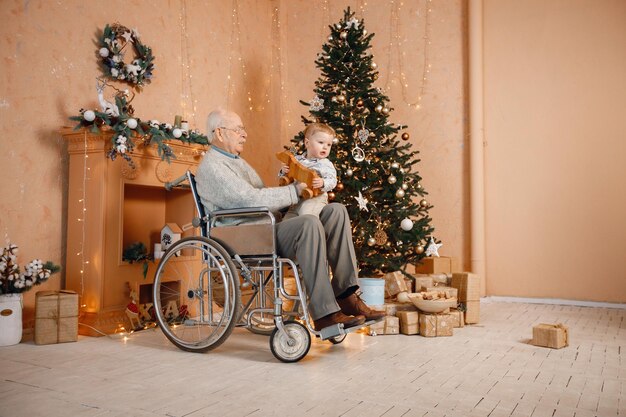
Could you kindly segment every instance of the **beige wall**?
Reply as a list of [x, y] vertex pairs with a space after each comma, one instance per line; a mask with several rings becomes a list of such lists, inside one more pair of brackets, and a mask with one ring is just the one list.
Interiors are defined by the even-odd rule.
[[[138, 117], [173, 122], [175, 114], [184, 114], [193, 126], [204, 130], [205, 113], [219, 105], [227, 105], [240, 113], [251, 133], [246, 155], [268, 183], [274, 181], [278, 164], [273, 155], [301, 128], [300, 117], [306, 110], [297, 100], [311, 98], [315, 79], [319, 74], [313, 63], [328, 33], [327, 24], [338, 21], [345, 5], [351, 5], [366, 21], [368, 32], [375, 32], [373, 52], [381, 72], [378, 86], [387, 87], [394, 110], [391, 121], [410, 125], [411, 141], [422, 153], [419, 168], [434, 208], [431, 212], [437, 236], [445, 242], [441, 253], [467, 259], [468, 248], [467, 149], [464, 100], [464, 3], [460, 0], [430, 3], [424, 0], [392, 2], [278, 0], [229, 2], [225, 1], [177, 0], [146, 1], [96, 1], [67, 0], [63, 2], [6, 0], [0, 2], [2, 69], [0, 73], [0, 136], [4, 150], [0, 158], [5, 177], [0, 186], [0, 233], [21, 247], [21, 265], [36, 256], [63, 264], [65, 257], [67, 174], [67, 157], [64, 143], [57, 131], [81, 108], [96, 108], [95, 77], [99, 74], [95, 43], [96, 31], [115, 21], [139, 30], [144, 42], [153, 48], [156, 68], [154, 81], [132, 102]], [[419, 94], [425, 61], [431, 65], [423, 91], [420, 111], [408, 107]], [[25, 317], [31, 317], [35, 290], [25, 294]], [[57, 275], [39, 289], [62, 289], [63, 279]], [[399, 80], [400, 67], [404, 68], [407, 85], [403, 96]], [[426, 34], [426, 5], [432, 7]], [[231, 96], [227, 75], [232, 75]], [[233, 5], [239, 5], [238, 13], [233, 13]]]
[[626, 225], [623, 216], [626, 211], [626, 134], [626, 2], [619, 0], [554, 0], [546, 1], [486, 0], [484, 6], [486, 186], [487, 292], [492, 295], [539, 297], [618, 302], [626, 302], [626, 271], [625, 267]]

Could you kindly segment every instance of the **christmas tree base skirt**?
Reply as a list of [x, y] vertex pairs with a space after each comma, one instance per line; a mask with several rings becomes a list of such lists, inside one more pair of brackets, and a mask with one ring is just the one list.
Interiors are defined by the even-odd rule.
[[4, 294], [0, 296], [0, 346], [8, 346], [20, 343], [22, 336], [22, 294]]
[[359, 285], [362, 292], [361, 297], [364, 302], [369, 306], [382, 306], [384, 303], [384, 298], [385, 280], [380, 278], [359, 278]]

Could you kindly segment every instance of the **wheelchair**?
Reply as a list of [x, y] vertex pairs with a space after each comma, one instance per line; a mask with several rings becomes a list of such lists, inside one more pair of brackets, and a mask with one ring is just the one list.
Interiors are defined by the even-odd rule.
[[[198, 216], [192, 220], [193, 227], [199, 229], [201, 235], [183, 238], [170, 246], [163, 255], [155, 273], [153, 288], [153, 299], [157, 323], [167, 338], [180, 349], [192, 352], [206, 352], [223, 344], [235, 327], [243, 327], [252, 332], [269, 336], [271, 353], [281, 362], [296, 362], [306, 356], [311, 346], [311, 334], [335, 344], [341, 343], [347, 334], [373, 322], [366, 322], [361, 326], [346, 328], [338, 324], [316, 331], [308, 314], [306, 290], [295, 261], [277, 256], [275, 230], [276, 218], [267, 208], [228, 209], [206, 212], [197, 192], [194, 175], [188, 170], [184, 175], [165, 185], [167, 190], [177, 187], [190, 189]], [[235, 226], [220, 226], [219, 221], [235, 216], [263, 222]], [[286, 274], [291, 271], [296, 293], [286, 288]]]

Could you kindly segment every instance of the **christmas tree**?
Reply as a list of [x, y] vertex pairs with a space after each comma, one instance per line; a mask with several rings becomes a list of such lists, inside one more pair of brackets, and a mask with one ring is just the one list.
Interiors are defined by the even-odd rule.
[[[363, 20], [358, 21], [348, 7], [341, 22], [329, 26], [331, 33], [314, 63], [322, 72], [315, 84], [315, 96], [310, 102], [300, 101], [309, 107], [310, 117], [302, 117], [305, 125], [315, 121], [328, 124], [335, 130], [336, 136], [330, 158], [337, 170], [338, 184], [334, 191], [329, 193], [329, 199], [345, 204], [352, 222], [355, 247], [361, 275], [402, 270], [406, 264], [417, 263], [424, 255], [433, 230], [428, 212], [432, 206], [423, 198], [426, 194], [415, 166], [420, 161], [416, 157], [418, 151], [412, 151], [406, 126], [395, 125], [388, 120], [393, 108], [388, 105], [389, 99], [374, 83], [378, 76], [377, 66], [368, 50], [374, 34], [367, 34]], [[305, 152], [302, 131], [292, 139], [296, 153]]]

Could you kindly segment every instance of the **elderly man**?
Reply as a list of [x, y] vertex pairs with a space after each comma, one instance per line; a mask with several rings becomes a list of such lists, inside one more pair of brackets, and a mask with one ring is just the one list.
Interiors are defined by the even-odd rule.
[[[378, 319], [384, 317], [384, 312], [371, 310], [355, 293], [358, 288], [356, 260], [352, 239], [350, 222], [345, 206], [332, 202], [322, 210], [319, 216], [305, 215], [280, 222], [276, 227], [277, 250], [280, 256], [296, 260], [300, 266], [309, 299], [309, 307], [316, 331], [342, 322], [345, 328], [361, 325], [365, 320]], [[238, 115], [230, 111], [217, 110], [208, 114], [207, 131], [212, 145], [198, 168], [196, 176], [198, 192], [207, 211], [223, 209], [266, 206], [272, 211], [277, 211], [297, 203], [301, 192], [307, 185], [298, 183], [282, 187], [265, 187], [261, 179], [254, 169], [240, 157], [247, 139], [247, 134]], [[330, 281], [327, 264], [332, 269], [334, 278]], [[243, 219], [231, 218], [232, 224], [242, 223]]]

